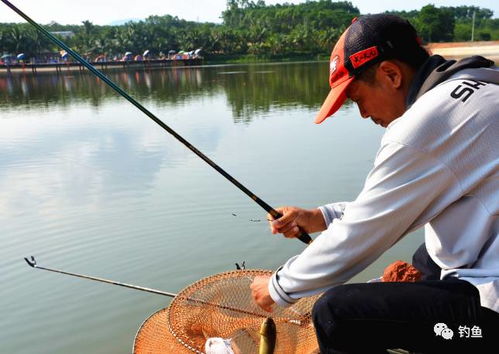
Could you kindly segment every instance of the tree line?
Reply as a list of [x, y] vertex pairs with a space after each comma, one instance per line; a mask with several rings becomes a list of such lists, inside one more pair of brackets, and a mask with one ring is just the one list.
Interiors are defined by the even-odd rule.
[[[89, 21], [83, 21], [81, 25], [61, 25], [53, 22], [44, 27], [51, 32], [69, 31], [73, 35], [62, 39], [70, 46], [79, 52], [90, 57], [104, 54], [110, 58], [121, 55], [128, 51], [138, 54], [148, 49], [155, 57], [172, 51], [189, 51], [202, 47], [204, 56], [210, 59], [250, 56], [258, 58], [311, 57], [329, 54], [332, 46], [354, 17], [359, 16], [360, 12], [351, 2], [326, 0], [310, 1], [300, 4], [288, 4], [266, 5], [263, 0], [228, 0], [226, 9], [221, 14], [222, 24], [187, 21], [170, 15], [158, 16], [151, 16], [142, 21], [132, 22], [117, 26], [104, 26], [96, 25]], [[499, 40], [499, 19], [494, 18], [491, 10], [474, 6], [444, 7], [427, 5], [419, 10], [407, 11], [387, 11], [408, 19], [416, 28], [425, 42], [460, 41], [470, 41], [474, 23], [474, 40]], [[28, 24], [2, 23], [0, 27], [0, 52], [12, 54], [24, 53], [28, 57], [35, 57], [45, 52], [57, 52], [58, 48]]]

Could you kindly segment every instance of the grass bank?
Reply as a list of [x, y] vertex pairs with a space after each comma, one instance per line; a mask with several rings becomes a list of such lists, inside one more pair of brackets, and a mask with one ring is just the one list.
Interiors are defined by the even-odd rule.
[[247, 54], [245, 55], [208, 55], [204, 57], [204, 64], [235, 64], [254, 63], [277, 62], [285, 62], [308, 61], [329, 60], [329, 55], [321, 54], [307, 54], [285, 55], [257, 55]]
[[498, 63], [499, 53], [499, 41], [478, 41], [476, 42], [459, 42], [437, 43], [430, 43], [425, 47], [428, 49], [434, 54], [438, 54], [447, 57], [453, 57], [457, 58], [475, 55], [480, 55], [494, 60]]
[[[437, 54], [451, 58], [460, 58], [475, 55], [479, 55], [490, 58], [498, 62], [499, 54], [499, 41], [477, 41], [473, 42], [456, 42], [430, 43], [425, 46], [432, 54]], [[298, 54], [276, 55], [254, 55], [250, 54], [242, 55], [206, 55], [204, 59], [204, 64], [235, 64], [254, 63], [277, 62], [313, 61], [329, 60], [329, 54], [316, 54], [300, 53]]]

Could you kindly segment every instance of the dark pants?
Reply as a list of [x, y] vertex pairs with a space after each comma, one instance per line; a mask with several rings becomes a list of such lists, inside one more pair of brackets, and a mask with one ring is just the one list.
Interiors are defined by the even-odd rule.
[[[481, 307], [478, 290], [471, 284], [465, 281], [455, 279], [451, 280], [425, 280], [413, 283], [386, 282], [342, 285], [329, 290], [316, 302], [313, 311], [313, 318], [321, 353], [386, 353], [386, 349], [400, 348], [414, 352], [425, 353], [481, 353], [496, 352], [499, 344], [499, 314], [489, 309]], [[438, 323], [453, 331], [452, 338], [446, 339], [450, 334], [449, 330], [436, 336], [434, 329]]]

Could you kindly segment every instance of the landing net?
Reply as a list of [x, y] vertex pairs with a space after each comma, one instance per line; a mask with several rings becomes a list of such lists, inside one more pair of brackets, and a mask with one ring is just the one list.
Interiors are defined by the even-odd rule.
[[134, 354], [151, 353], [204, 353], [204, 346], [207, 339], [213, 337], [231, 339], [234, 352], [243, 354], [257, 353], [260, 340], [259, 329], [265, 318], [271, 315], [276, 325], [277, 335], [275, 353], [290, 354], [306, 354], [317, 353], [317, 343], [311, 317], [311, 309], [317, 297], [304, 298], [287, 308], [274, 306], [274, 311], [270, 314], [260, 309], [252, 300], [250, 286], [255, 276], [272, 275], [270, 270], [237, 270], [214, 275], [197, 281], [180, 292], [174, 299], [168, 308], [158, 311], [145, 321], [137, 334], [134, 345]]

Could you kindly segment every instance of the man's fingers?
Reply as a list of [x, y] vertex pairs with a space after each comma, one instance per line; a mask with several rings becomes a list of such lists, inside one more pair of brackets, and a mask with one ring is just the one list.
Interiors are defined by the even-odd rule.
[[278, 229], [279, 232], [285, 234], [293, 232], [293, 230], [298, 228], [298, 226], [295, 221], [289, 222], [291, 223], [286, 224], [279, 228]]
[[271, 231], [272, 234], [276, 234], [280, 232], [279, 231], [278, 229], [274, 224], [275, 221], [273, 221], [269, 220], [269, 224]]
[[291, 222], [291, 223], [285, 225], [279, 228], [278, 228], [273, 225], [271, 225], [271, 230], [273, 234], [281, 233], [282, 234], [286, 237], [291, 238], [296, 237], [300, 234], [300, 230], [298, 226], [297, 226], [295, 222]]
[[257, 305], [265, 311], [267, 312], [271, 312], [273, 311], [272, 307], [272, 304], [268, 304], [265, 300], [266, 299], [257, 296], [256, 298], [253, 294], [253, 296], [254, 300]]
[[295, 210], [291, 208], [283, 208], [278, 211], [283, 215], [282, 217], [277, 219], [273, 222], [276, 227], [281, 227], [284, 225], [288, 224], [294, 220], [296, 219], [297, 214]]
[[300, 236], [302, 232], [298, 224], [301, 217], [301, 212], [304, 210], [294, 207], [283, 207], [281, 208], [275, 209], [284, 216], [276, 220], [272, 215], [268, 214], [268, 218], [270, 225], [270, 229], [273, 234], [277, 234], [281, 233], [287, 238], [296, 238]]
[[270, 313], [271, 311], [272, 313], [272, 306], [268, 305], [270, 306], [260, 306], [263, 310]]
[[256, 304], [266, 312], [272, 312], [272, 307], [273, 301], [268, 291], [268, 284], [270, 277], [268, 276], [256, 276], [250, 286], [252, 297]]
[[296, 225], [289, 227], [288, 229], [281, 233], [287, 238], [294, 238], [298, 237], [301, 233], [300, 228]]
[[[278, 213], [284, 216], [285, 216], [287, 211], [288, 207], [280, 207], [275, 209]], [[267, 220], [271, 221], [278, 220], [272, 214], [268, 213], [267, 216]], [[282, 217], [278, 219], [281, 220], [282, 218]]]
[[[271, 214], [267, 214], [267, 220], [269, 221], [269, 225], [271, 230], [271, 233], [274, 234], [281, 233], [280, 229], [278, 228], [282, 226], [282, 218], [278, 219], [274, 218]], [[279, 208], [275, 210], [278, 211], [281, 215], [285, 214], [285, 208]]]

